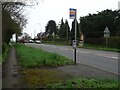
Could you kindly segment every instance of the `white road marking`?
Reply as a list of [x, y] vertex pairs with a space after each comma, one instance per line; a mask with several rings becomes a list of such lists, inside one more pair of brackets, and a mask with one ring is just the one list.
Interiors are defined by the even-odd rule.
[[118, 59], [118, 57], [112, 57], [110, 58]]

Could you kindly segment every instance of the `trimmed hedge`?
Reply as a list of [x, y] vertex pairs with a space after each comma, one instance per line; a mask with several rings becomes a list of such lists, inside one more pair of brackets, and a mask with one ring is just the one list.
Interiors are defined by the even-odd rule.
[[[85, 41], [85, 43], [90, 44], [98, 45], [105, 46], [106, 44], [106, 38], [86, 38]], [[119, 50], [120, 46], [120, 37], [112, 37], [108, 38], [108, 47], [114, 48], [118, 48]]]

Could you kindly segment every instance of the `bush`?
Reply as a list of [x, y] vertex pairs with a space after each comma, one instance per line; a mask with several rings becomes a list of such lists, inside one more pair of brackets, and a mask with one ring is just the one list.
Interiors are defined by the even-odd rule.
[[108, 46], [112, 48], [118, 48], [119, 50], [120, 46], [120, 37], [110, 37], [108, 40]]
[[2, 43], [2, 61], [4, 62], [7, 57], [8, 53], [9, 47], [5, 42], [3, 45]]

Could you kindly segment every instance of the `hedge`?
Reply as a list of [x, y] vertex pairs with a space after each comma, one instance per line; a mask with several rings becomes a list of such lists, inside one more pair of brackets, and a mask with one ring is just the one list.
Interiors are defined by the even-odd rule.
[[[98, 45], [105, 46], [106, 44], [106, 38], [86, 38], [84, 42], [84, 43]], [[120, 37], [109, 37], [108, 40], [108, 45], [106, 46], [113, 48], [120, 48]]]

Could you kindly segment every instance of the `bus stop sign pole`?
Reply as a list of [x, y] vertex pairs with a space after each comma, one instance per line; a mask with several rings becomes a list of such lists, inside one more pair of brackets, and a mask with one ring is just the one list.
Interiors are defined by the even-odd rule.
[[70, 19], [74, 19], [75, 21], [75, 38], [72, 43], [74, 51], [74, 61], [76, 65], [76, 54], [77, 42], [77, 38], [76, 40], [77, 36], [77, 26], [76, 22], [78, 22], [76, 20], [77, 10], [72, 8], [70, 8]]

